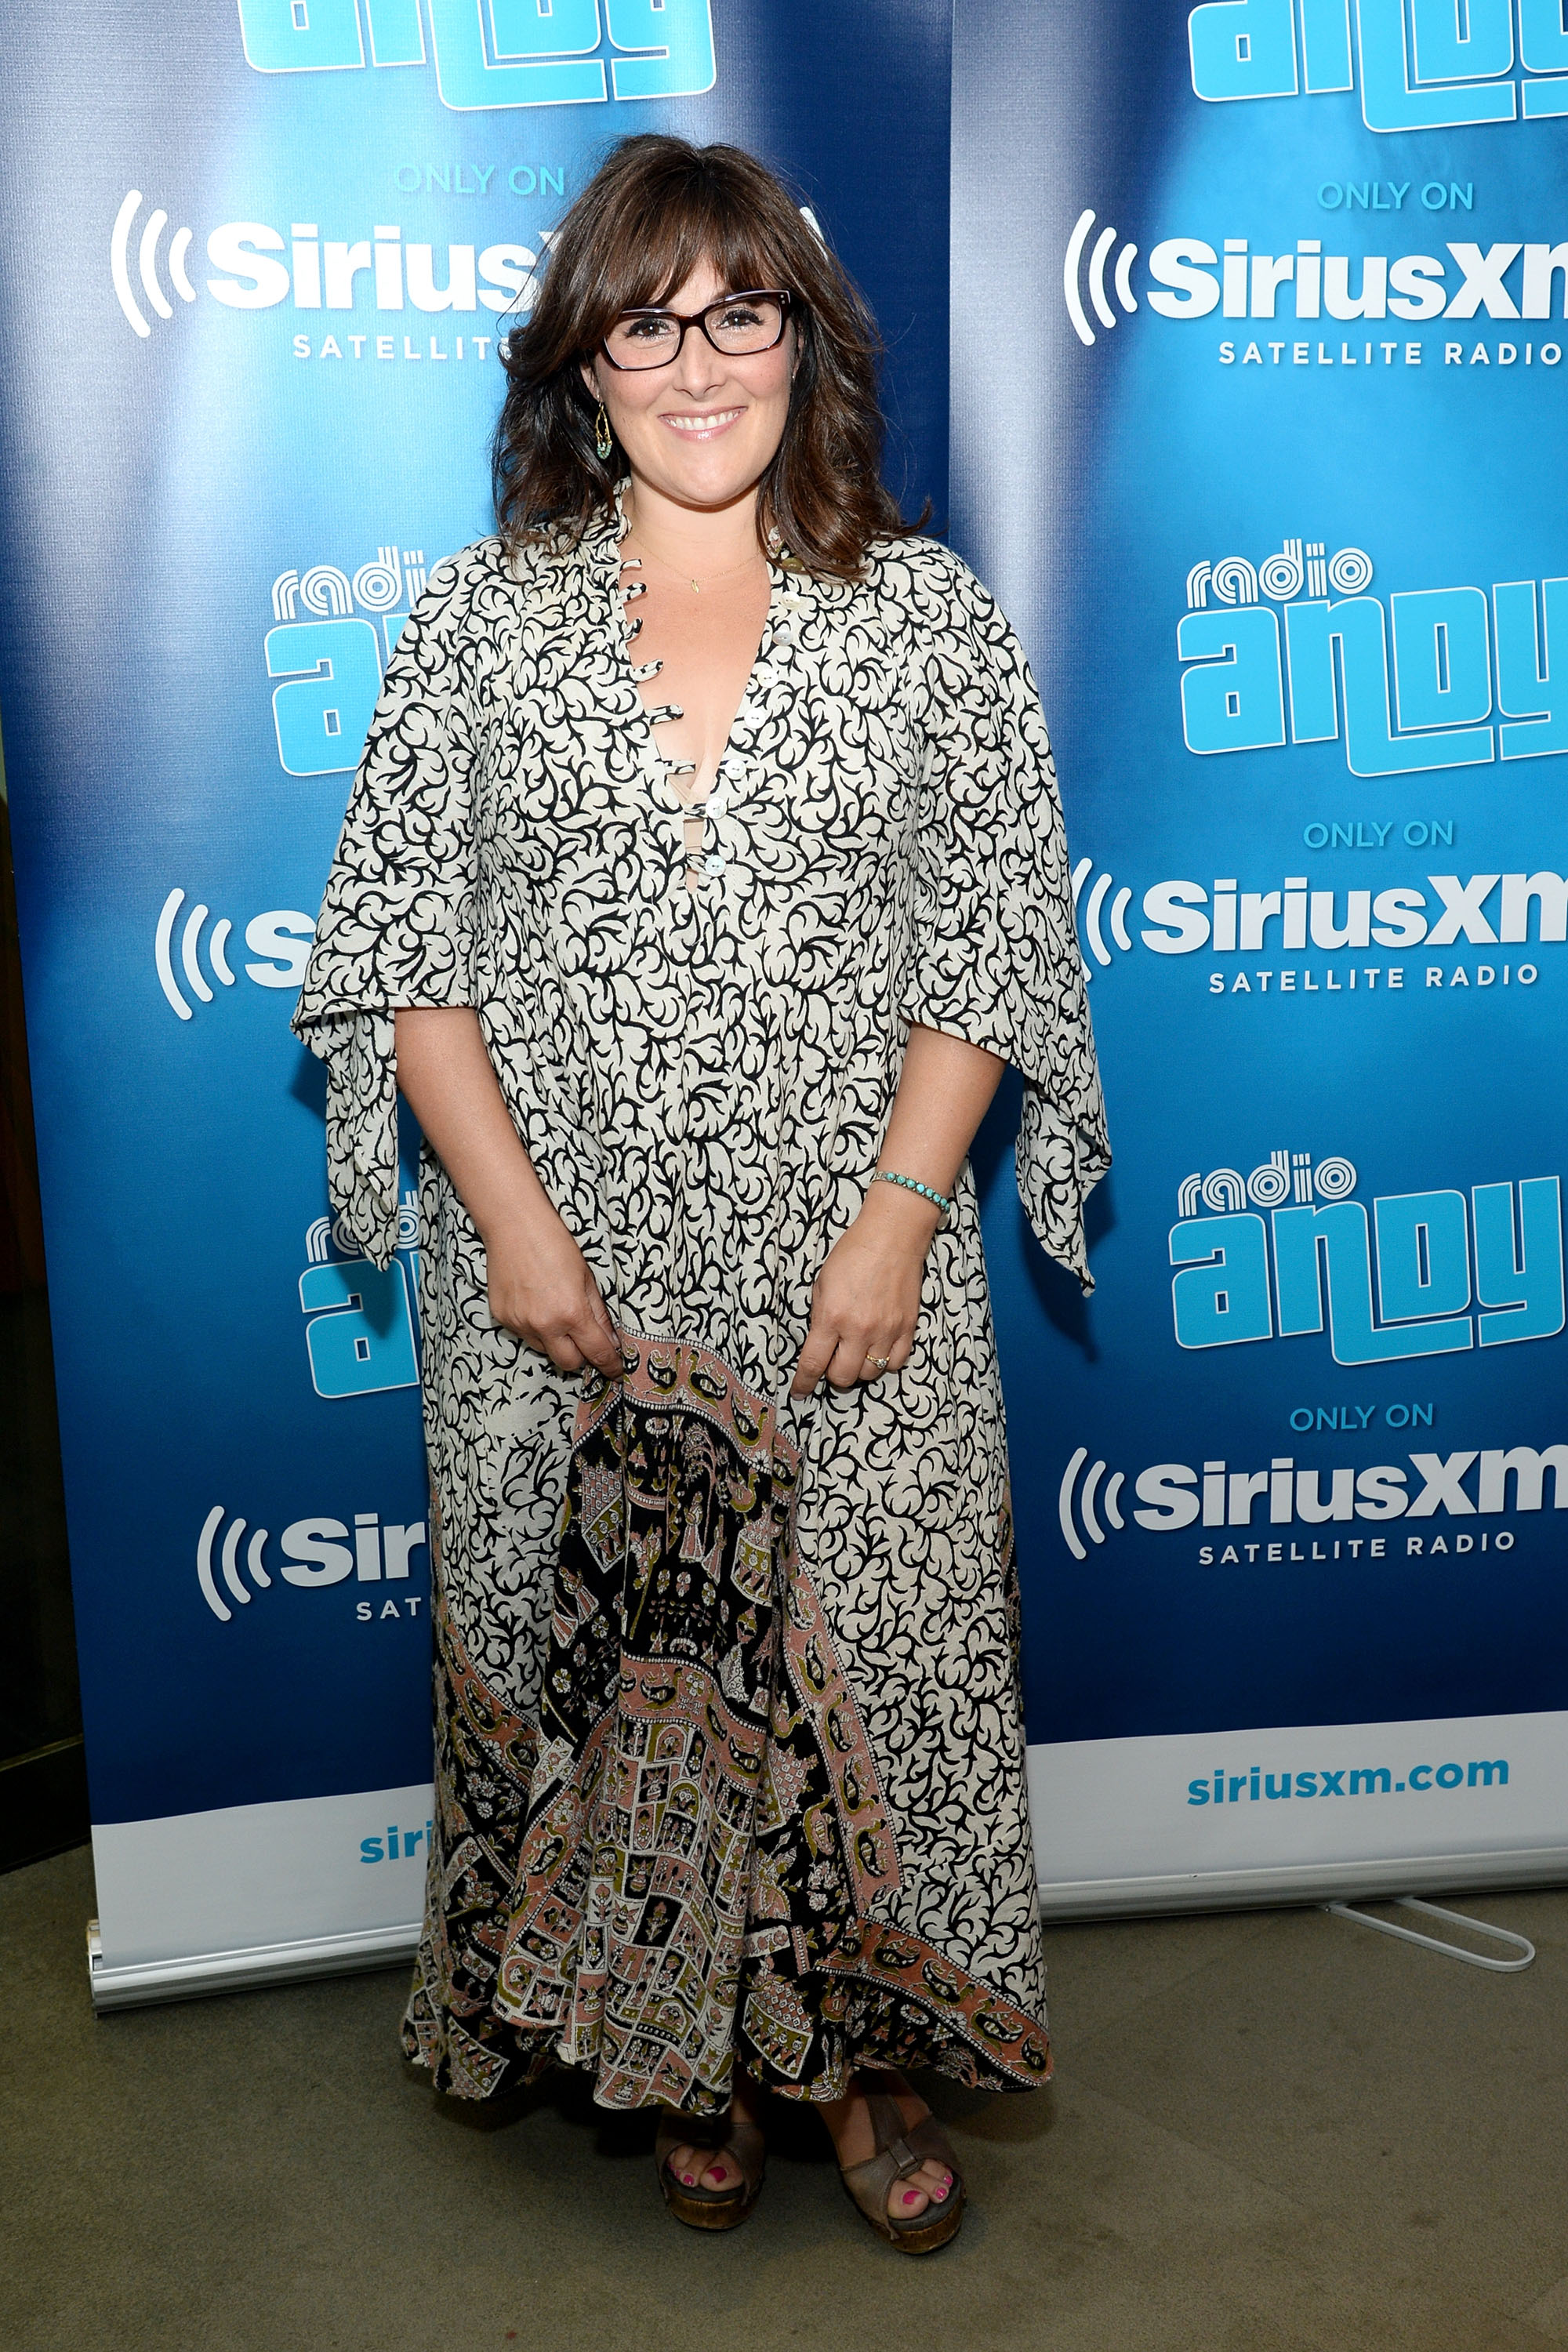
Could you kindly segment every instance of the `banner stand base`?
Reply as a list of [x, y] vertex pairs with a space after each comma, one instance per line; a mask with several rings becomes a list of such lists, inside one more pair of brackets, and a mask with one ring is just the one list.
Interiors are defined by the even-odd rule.
[[224, 1994], [301, 1979], [404, 1967], [413, 1963], [420, 1933], [419, 1922], [255, 1948], [111, 1966], [103, 1958], [98, 1920], [87, 1923], [87, 1946], [89, 1985], [95, 2012], [100, 2015], [124, 2009]]
[[[1434, 1885], [1447, 1892], [1568, 1885], [1568, 1847], [1384, 1861], [1047, 1884], [1041, 1888], [1041, 1914], [1048, 1923], [1315, 1905], [1326, 1910], [1342, 1910], [1347, 1899], [1394, 1901]], [[103, 1958], [98, 1920], [87, 1925], [88, 1967], [95, 2013], [218, 1995], [298, 1980], [411, 1966], [420, 1936], [420, 1922], [226, 1951], [114, 1965]], [[1526, 1963], [1486, 1962], [1490, 1967], [1510, 1969]]]
[[1394, 1897], [1400, 1906], [1466, 1927], [1475, 1934], [1512, 1947], [1524, 1955], [1519, 1958], [1492, 1958], [1468, 1950], [1451, 1941], [1415, 1931], [1379, 1918], [1345, 1903], [1334, 1902], [1323, 1906], [1328, 1912], [1361, 1926], [1407, 1941], [1457, 1961], [1498, 1972], [1517, 1972], [1531, 1966], [1536, 1958], [1536, 1948], [1523, 1936], [1412, 1896]]
[[1554, 1846], [1242, 1869], [1053, 1882], [1042, 1872], [1041, 1909], [1047, 1923], [1311, 1905], [1326, 1907], [1338, 1900], [1387, 1901], [1436, 1888], [1446, 1892], [1558, 1886], [1568, 1884], [1568, 1847]]

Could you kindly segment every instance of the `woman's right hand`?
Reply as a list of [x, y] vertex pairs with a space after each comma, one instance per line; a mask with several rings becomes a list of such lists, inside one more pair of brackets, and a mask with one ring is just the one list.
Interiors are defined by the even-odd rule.
[[612, 1379], [620, 1375], [624, 1366], [616, 1335], [583, 1254], [542, 1188], [502, 1097], [476, 1011], [470, 1007], [397, 1007], [395, 1033], [399, 1084], [487, 1248], [489, 1304], [493, 1319], [569, 1373], [591, 1364]]
[[526, 1345], [544, 1352], [561, 1371], [571, 1373], [591, 1364], [610, 1378], [619, 1378], [624, 1366], [618, 1339], [593, 1275], [583, 1254], [553, 1207], [545, 1202], [531, 1213], [486, 1235], [489, 1304], [494, 1322], [514, 1332]]

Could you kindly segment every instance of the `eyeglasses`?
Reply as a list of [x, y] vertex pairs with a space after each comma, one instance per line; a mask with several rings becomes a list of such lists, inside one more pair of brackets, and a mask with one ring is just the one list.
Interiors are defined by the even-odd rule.
[[752, 356], [777, 347], [784, 334], [792, 296], [784, 289], [754, 289], [727, 295], [689, 317], [658, 307], [625, 310], [612, 324], [601, 345], [605, 356], [617, 370], [632, 372], [661, 368], [673, 362], [681, 352], [688, 330], [697, 326], [714, 351], [724, 356]]

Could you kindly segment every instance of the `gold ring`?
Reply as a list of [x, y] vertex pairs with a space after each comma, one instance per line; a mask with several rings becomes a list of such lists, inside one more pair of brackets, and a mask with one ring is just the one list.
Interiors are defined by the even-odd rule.
[[866, 1360], [873, 1364], [879, 1375], [885, 1373], [888, 1368], [889, 1360], [884, 1357], [873, 1357], [868, 1356]]

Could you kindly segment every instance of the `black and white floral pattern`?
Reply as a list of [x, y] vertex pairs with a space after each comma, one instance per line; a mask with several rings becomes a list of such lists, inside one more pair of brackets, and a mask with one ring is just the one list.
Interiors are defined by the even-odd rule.
[[[296, 1017], [300, 1033], [328, 1065], [330, 1181], [344, 1231], [383, 1264], [395, 1244], [397, 1201], [393, 1009], [401, 1005], [476, 1006], [504, 1096], [534, 1164], [626, 1333], [700, 1351], [718, 1380], [766, 1404], [797, 1465], [790, 1554], [776, 1598], [813, 1618], [866, 1748], [896, 1867], [861, 1892], [859, 1916], [942, 1971], [1025, 2021], [1043, 2018], [1043, 1973], [1014, 1649], [1005, 1441], [975, 1202], [967, 1170], [929, 1255], [914, 1351], [899, 1376], [796, 1404], [787, 1397], [823, 1256], [857, 1213], [878, 1156], [910, 1022], [950, 1032], [1006, 1057], [1026, 1078], [1018, 1188], [1042, 1244], [1087, 1283], [1080, 1203], [1108, 1160], [1054, 772], [1039, 705], [1019, 647], [992, 599], [952, 552], [924, 539], [879, 544], [860, 584], [817, 579], [777, 557], [763, 646], [705, 815], [705, 878], [689, 890], [679, 808], [633, 671], [621, 527], [607, 522], [566, 553], [480, 542], [438, 567], [401, 638], [366, 744]], [[426, 1151], [421, 1193], [426, 1424], [443, 1610], [464, 1669], [509, 1723], [536, 1728], [584, 1384], [490, 1323], [482, 1245], [439, 1166]], [[438, 2064], [440, 1993], [425, 1987], [422, 2050]], [[432, 1910], [446, 1901], [440, 1853], [432, 1861]]]

